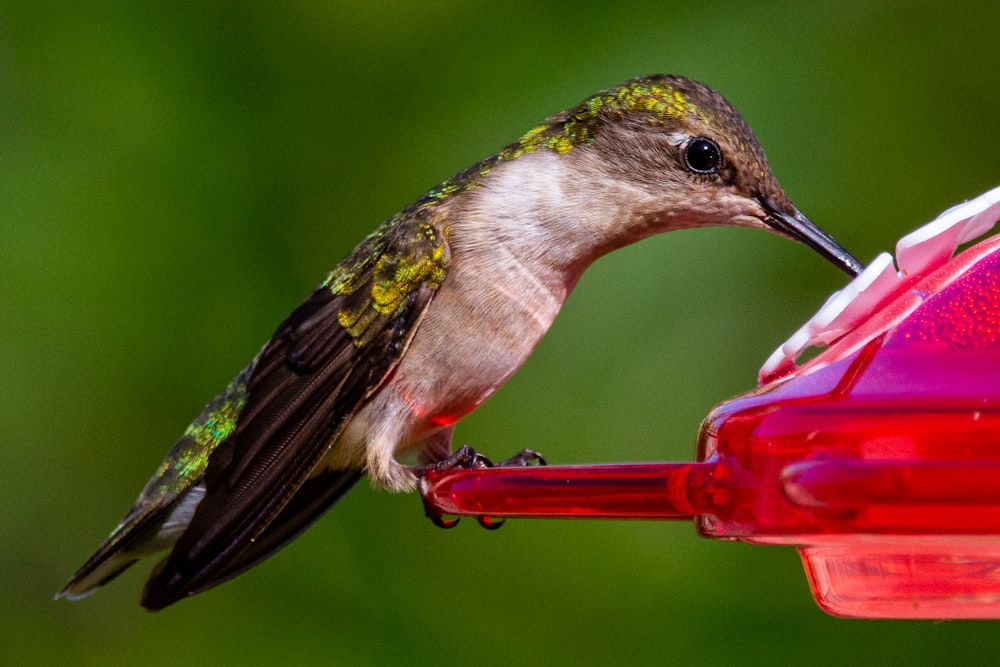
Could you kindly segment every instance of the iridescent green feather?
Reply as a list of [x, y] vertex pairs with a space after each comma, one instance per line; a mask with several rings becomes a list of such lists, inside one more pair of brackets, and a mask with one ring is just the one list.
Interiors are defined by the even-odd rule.
[[154, 476], [155, 485], [146, 488], [155, 493], [167, 493], [186, 488], [192, 479], [200, 479], [206, 469], [209, 457], [219, 443], [231, 434], [236, 427], [238, 418], [247, 398], [246, 384], [255, 364], [251, 364], [205, 407], [200, 415], [188, 426], [183, 436], [167, 455]]
[[382, 320], [393, 320], [401, 315], [411, 295], [423, 286], [435, 291], [444, 279], [449, 259], [446, 242], [439, 230], [432, 223], [408, 221], [397, 217], [389, 220], [369, 235], [355, 251], [329, 274], [322, 284], [335, 296], [352, 297], [363, 286], [368, 290], [367, 294], [357, 294], [357, 298], [344, 299], [338, 314], [338, 322], [351, 336], [356, 346], [361, 347], [381, 329], [373, 323]]
[[206, 406], [196, 419], [189, 425], [184, 434], [171, 449], [141, 493], [134, 508], [111, 534], [108, 539], [109, 545], [115, 546], [122, 540], [133, 540], [144, 532], [135, 528], [146, 525], [147, 518], [165, 511], [183, 493], [201, 481], [211, 454], [222, 441], [235, 429], [239, 415], [246, 401], [246, 383], [255, 365], [256, 359]]
[[679, 119], [692, 114], [708, 122], [706, 111], [692, 103], [687, 96], [672, 84], [672, 78], [665, 76], [650, 76], [636, 79], [593, 95], [571, 110], [552, 116], [494, 155], [464, 170], [431, 190], [422, 198], [386, 223], [388, 225], [418, 210], [434, 206], [444, 200], [479, 184], [498, 163], [512, 160], [545, 149], [564, 154], [579, 146], [592, 143], [604, 123], [620, 121], [627, 116], [656, 125], [667, 119]]

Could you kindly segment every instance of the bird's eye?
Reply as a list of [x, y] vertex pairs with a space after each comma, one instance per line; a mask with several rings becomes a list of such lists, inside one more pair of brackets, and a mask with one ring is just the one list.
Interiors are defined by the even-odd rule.
[[718, 146], [712, 141], [705, 138], [697, 138], [688, 143], [685, 149], [684, 156], [687, 167], [694, 172], [700, 174], [714, 173], [722, 163], [722, 153]]

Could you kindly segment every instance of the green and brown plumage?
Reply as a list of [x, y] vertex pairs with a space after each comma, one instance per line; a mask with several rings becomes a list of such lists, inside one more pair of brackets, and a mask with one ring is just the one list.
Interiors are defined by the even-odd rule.
[[378, 486], [399, 492], [414, 489], [419, 471], [410, 464], [434, 464], [450, 457], [453, 425], [492, 395], [521, 365], [545, 333], [583, 271], [599, 256], [652, 234], [701, 225], [737, 225], [770, 230], [806, 243], [849, 274], [858, 272], [860, 264], [793, 207], [771, 173], [755, 137], [738, 113], [711, 88], [681, 77], [657, 75], [627, 81], [545, 121], [496, 154], [449, 179], [381, 225], [357, 246], [283, 323], [250, 364], [201, 413], [170, 452], [121, 524], [61, 591], [58, 597], [82, 598], [146, 555], [170, 549], [145, 586], [142, 604], [154, 610], [221, 583], [262, 561], [306, 529], [365, 474]]

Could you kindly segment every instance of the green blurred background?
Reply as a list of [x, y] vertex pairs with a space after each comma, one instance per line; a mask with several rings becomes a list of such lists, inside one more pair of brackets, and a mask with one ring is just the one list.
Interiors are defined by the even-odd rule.
[[[1000, 627], [985, 623], [915, 623], [836, 620], [814, 607], [794, 550], [703, 541], [688, 524], [516, 521], [493, 533], [468, 522], [446, 533], [426, 522], [416, 496], [391, 496], [362, 486], [292, 547], [236, 581], [152, 616], [137, 606], [145, 563], [83, 603], [54, 603], [51, 596], [120, 518], [170, 445], [205, 402], [239, 370], [309, 289], [377, 223], [461, 168], [493, 152], [541, 119], [623, 79], [660, 70], [701, 79], [723, 92], [749, 119], [792, 200], [864, 261], [943, 209], [1000, 182], [1000, 4], [859, 2], [649, 3], [551, 4], [465, 2], [241, 4], [11, 3], [0, 4], [0, 431], [4, 463], [0, 527], [0, 661], [4, 664], [411, 664], [802, 663], [961, 664], [998, 654]], [[458, 440], [500, 457], [530, 445], [559, 463], [691, 459], [699, 421], [715, 403], [754, 386], [757, 366], [845, 277], [802, 247], [754, 231], [692, 230], [650, 240], [601, 260], [584, 278], [535, 356], [497, 396], [459, 427]]]

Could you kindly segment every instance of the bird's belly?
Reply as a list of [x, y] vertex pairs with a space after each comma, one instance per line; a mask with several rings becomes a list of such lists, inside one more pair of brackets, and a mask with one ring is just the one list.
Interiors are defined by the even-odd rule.
[[[438, 344], [425, 346], [417, 336], [387, 387], [408, 405], [416, 425], [434, 431], [454, 423], [477, 408], [502, 386], [525, 361], [541, 336], [535, 332], [523, 332], [517, 340], [477, 335], [471, 335], [461, 340], [442, 341]], [[423, 439], [426, 433], [412, 433], [411, 438], [415, 440]]]
[[547, 295], [545, 299], [511, 293], [495, 288], [473, 300], [467, 291], [460, 300], [448, 291], [438, 295], [432, 303], [387, 387], [407, 405], [412, 416], [414, 430], [406, 439], [413, 442], [454, 423], [477, 408], [503, 385], [524, 363], [554, 320], [561, 303]]

